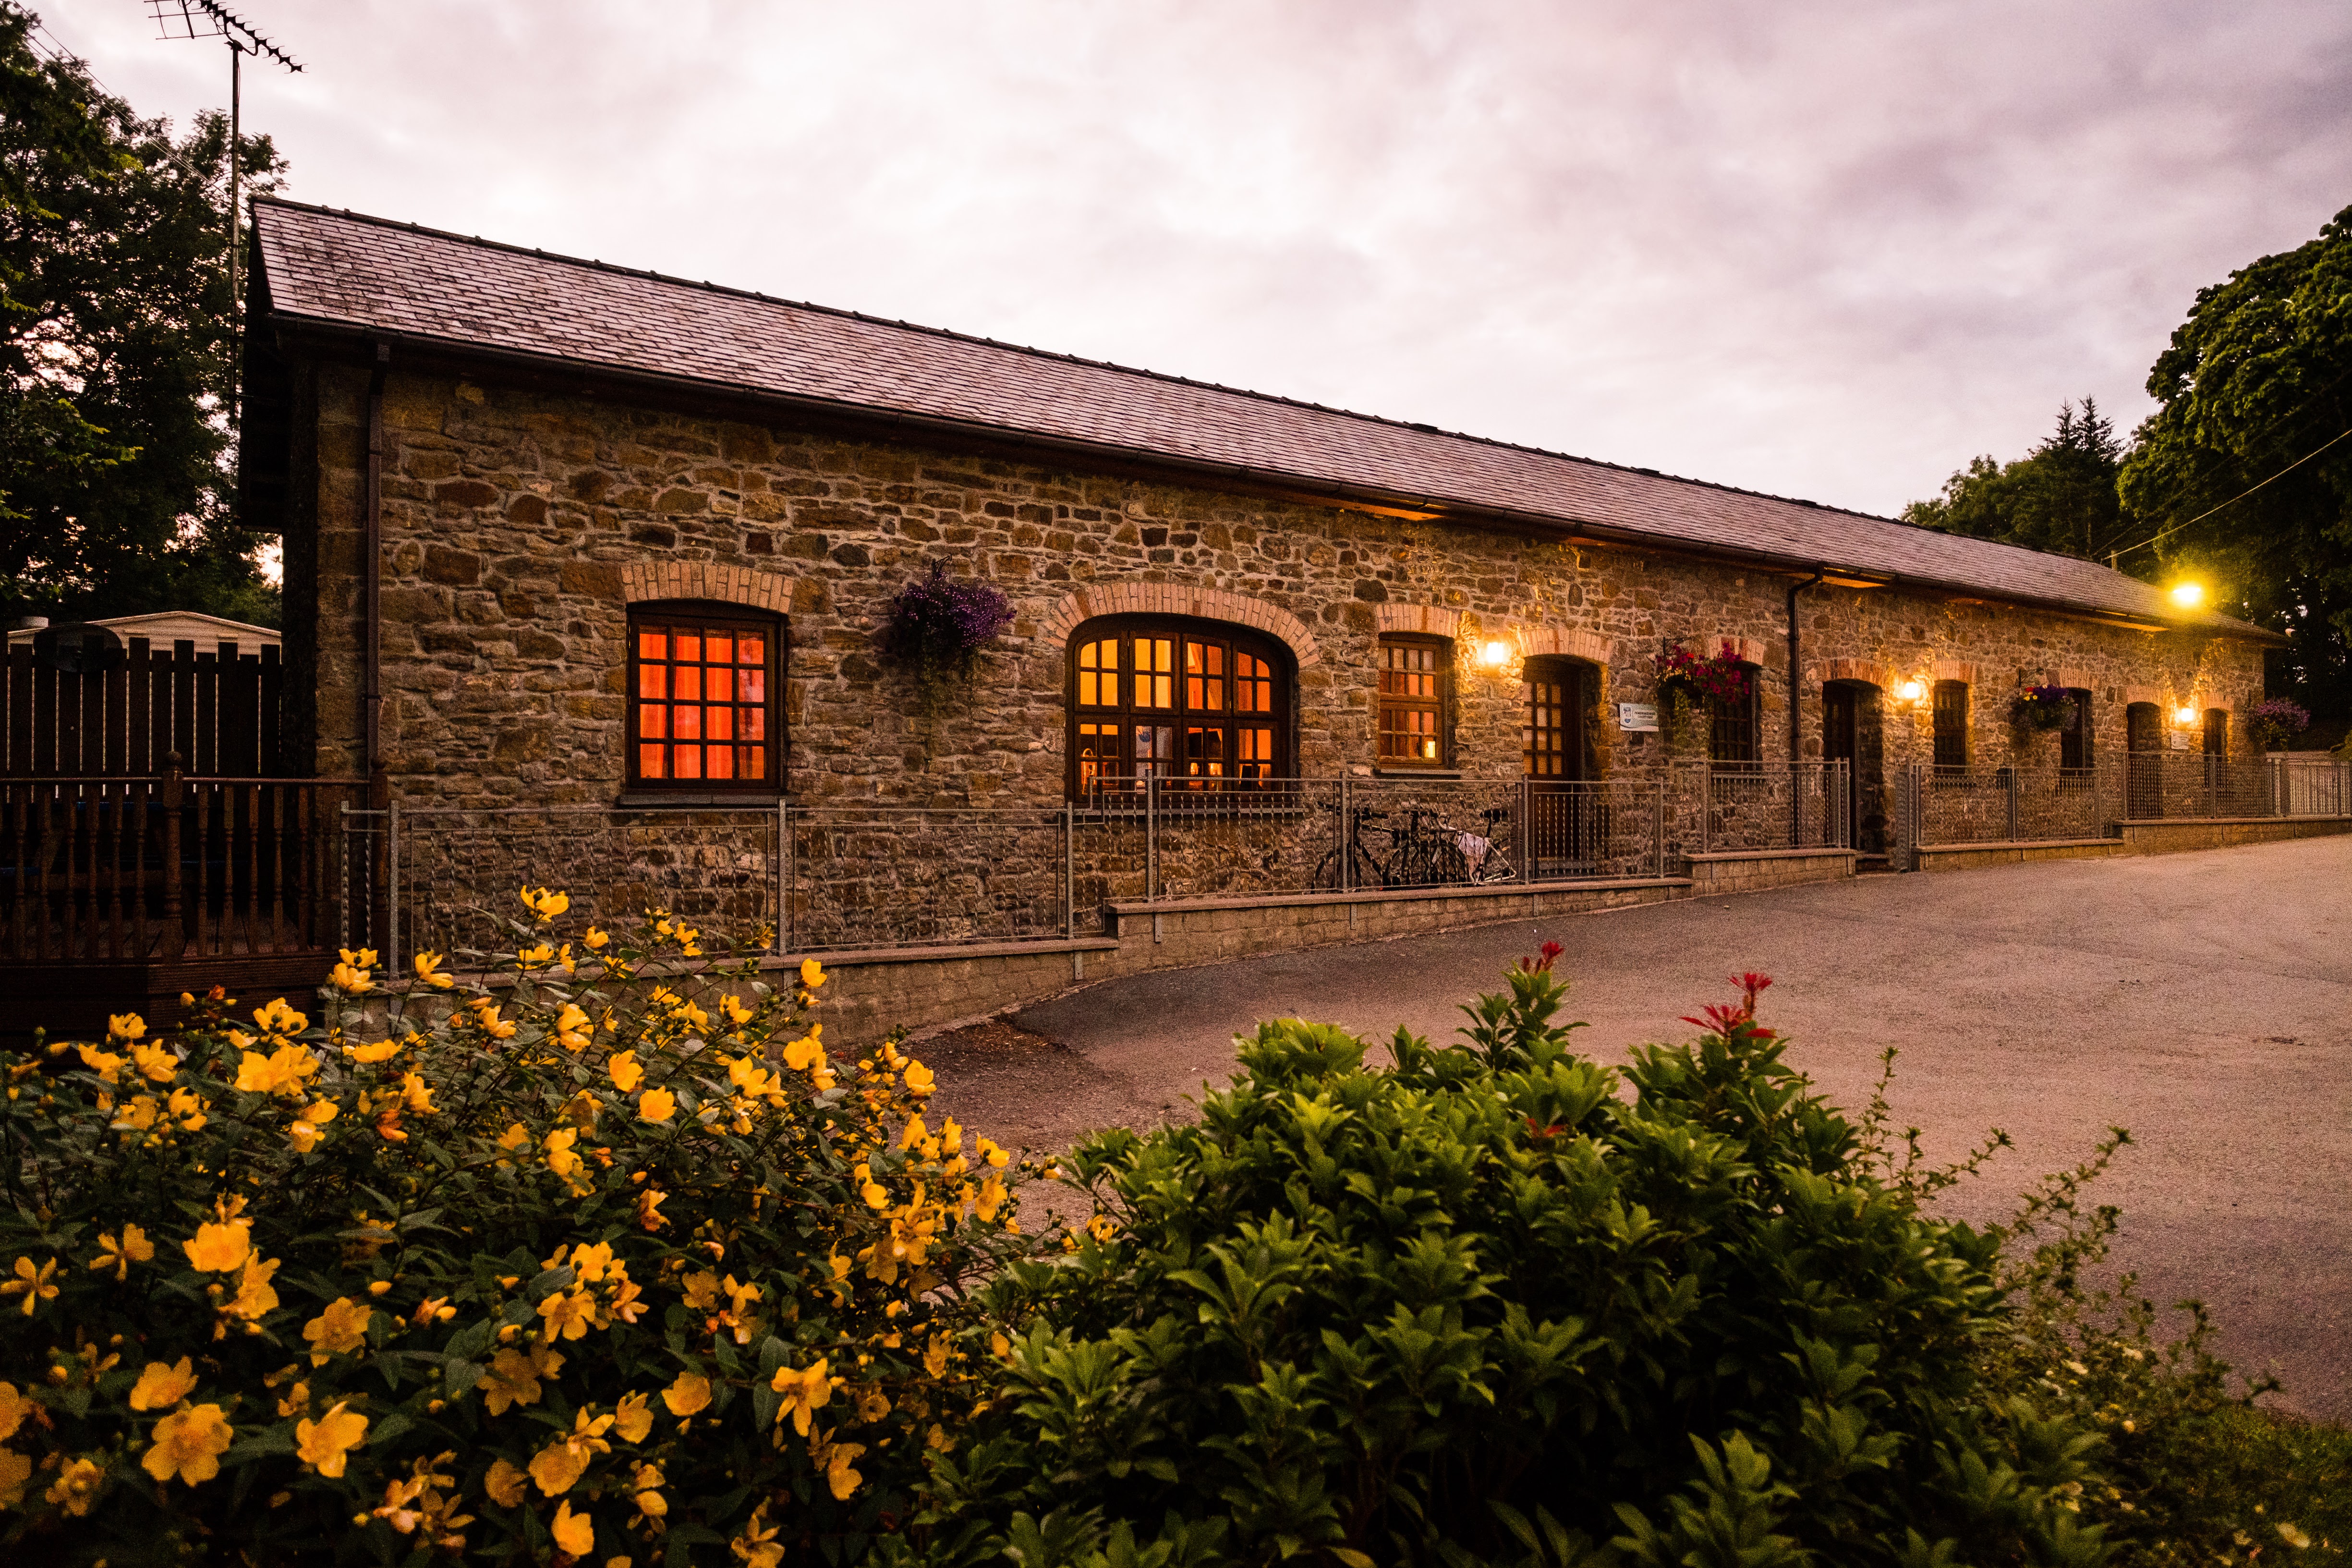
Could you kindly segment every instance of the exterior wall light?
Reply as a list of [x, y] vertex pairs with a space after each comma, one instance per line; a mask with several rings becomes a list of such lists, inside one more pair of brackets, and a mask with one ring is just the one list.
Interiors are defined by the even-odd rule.
[[1507, 643], [1500, 640], [1490, 640], [1484, 643], [1479, 651], [1479, 661], [1489, 669], [1498, 671], [1508, 662], [1510, 650]]
[[2205, 595], [2204, 585], [2192, 580], [2187, 580], [2175, 584], [2168, 592], [2168, 596], [2177, 606], [2186, 609], [2194, 609], [2202, 603]]
[[2176, 710], [2175, 718], [2179, 723], [2185, 726], [2195, 722], [2197, 719], [2197, 712], [2194, 707], [2184, 705]]
[[1926, 693], [1925, 684], [1916, 679], [1903, 681], [1895, 689], [1898, 700], [1907, 704], [1916, 704], [1922, 700]]

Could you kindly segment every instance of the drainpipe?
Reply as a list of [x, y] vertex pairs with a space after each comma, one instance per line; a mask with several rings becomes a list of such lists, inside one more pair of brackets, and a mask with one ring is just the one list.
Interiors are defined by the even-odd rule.
[[[382, 742], [381, 614], [382, 555], [382, 467], [383, 452], [383, 395], [391, 349], [389, 342], [376, 341], [366, 400], [367, 443], [364, 496], [364, 576], [362, 614], [363, 690], [363, 766], [371, 777], [371, 795], [383, 794], [386, 787]], [[387, 803], [377, 799], [370, 803], [381, 807]]]
[[1789, 728], [1791, 803], [1791, 848], [1802, 847], [1801, 795], [1795, 771], [1801, 748], [1801, 643], [1797, 601], [1800, 593], [1825, 580], [1825, 566], [1817, 566], [1811, 578], [1791, 584], [1787, 593], [1787, 647], [1790, 687]]

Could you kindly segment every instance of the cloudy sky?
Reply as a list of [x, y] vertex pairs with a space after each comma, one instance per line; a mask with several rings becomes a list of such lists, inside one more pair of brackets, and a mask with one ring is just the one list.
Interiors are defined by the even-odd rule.
[[[1934, 489], [1973, 452], [2016, 456], [2049, 427], [2060, 401], [2090, 394], [2127, 427], [2147, 409], [2146, 370], [2202, 283], [2309, 237], [2352, 198], [2352, 7], [2338, 0], [2032, 4], [1794, 0], [1770, 5], [1517, 0], [233, 0], [307, 69], [247, 68], [245, 123], [278, 139], [296, 198], [1765, 490], [1886, 513]], [[146, 0], [47, 0], [47, 33], [142, 111], [184, 117], [227, 96], [222, 45], [158, 41]]]

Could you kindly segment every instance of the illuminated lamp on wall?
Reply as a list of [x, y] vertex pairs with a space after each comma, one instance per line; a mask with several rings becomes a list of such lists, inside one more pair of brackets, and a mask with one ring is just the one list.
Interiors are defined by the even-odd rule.
[[1480, 665], [1491, 672], [1500, 672], [1509, 661], [1510, 647], [1507, 642], [1500, 640], [1488, 640], [1481, 645], [1478, 656]]
[[1926, 695], [1926, 685], [1916, 679], [1902, 682], [1896, 689], [1897, 699], [1906, 704], [1916, 705], [1922, 701]]
[[2194, 707], [2183, 705], [2176, 710], [2175, 718], [2178, 723], [2186, 726], [2195, 722], [2198, 715]]

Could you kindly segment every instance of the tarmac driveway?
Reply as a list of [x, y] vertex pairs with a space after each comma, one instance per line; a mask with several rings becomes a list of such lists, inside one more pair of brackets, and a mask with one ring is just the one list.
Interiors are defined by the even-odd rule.
[[2352, 1421], [2352, 837], [2199, 853], [1889, 877], [1300, 953], [1105, 982], [1024, 1010], [1011, 1030], [938, 1043], [943, 1106], [1002, 1140], [1059, 1148], [1087, 1127], [1181, 1117], [1203, 1082], [1230, 1076], [1233, 1036], [1270, 1016], [1305, 1015], [1383, 1038], [1400, 1023], [1438, 1039], [1462, 1022], [1454, 1008], [1546, 938], [1559, 940], [1586, 1049], [1608, 1061], [1642, 1041], [1688, 1037], [1676, 1016], [1728, 995], [1727, 973], [1755, 968], [1775, 977], [1760, 1016], [1794, 1038], [1790, 1059], [1850, 1109], [1864, 1104], [1886, 1044], [1902, 1049], [1891, 1098], [1898, 1120], [1923, 1127], [1930, 1154], [1951, 1157], [1994, 1126], [2009, 1131], [2019, 1147], [1948, 1205], [1969, 1219], [1999, 1217], [2035, 1174], [2080, 1160], [2112, 1123], [2135, 1136], [2100, 1195], [2125, 1213], [2116, 1258], [2160, 1304], [2196, 1295], [2216, 1311], [2225, 1356], [2242, 1368], [2273, 1367], [2287, 1384], [2280, 1403], [2311, 1415]]

